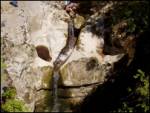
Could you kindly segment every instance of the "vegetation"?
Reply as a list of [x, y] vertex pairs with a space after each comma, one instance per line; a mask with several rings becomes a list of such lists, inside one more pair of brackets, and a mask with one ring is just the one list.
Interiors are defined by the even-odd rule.
[[28, 111], [28, 110], [23, 101], [20, 100], [15, 98], [16, 96], [16, 89], [13, 87], [8, 87], [10, 88], [5, 88], [4, 92], [2, 94], [2, 100], [4, 103], [2, 105], [2, 111], [7, 112], [24, 112]]
[[[131, 63], [127, 67], [126, 63], [129, 59], [129, 56], [122, 58], [118, 63], [114, 63], [113, 70], [112, 74], [110, 71], [110, 77], [108, 81], [101, 85], [94, 91], [84, 99], [83, 104], [82, 102], [78, 111], [85, 112], [114, 112], [118, 113], [118, 112], [122, 113], [127, 112], [150, 112], [149, 105], [150, 105], [149, 100], [150, 102], [149, 95], [149, 71], [150, 67], [148, 63], [150, 56], [150, 49], [149, 42], [150, 44], [149, 38], [147, 34], [149, 35], [149, 26], [148, 22], [149, 18], [149, 3], [146, 1], [121, 1], [116, 3], [110, 11], [103, 16], [105, 16], [104, 21], [104, 27], [106, 30], [104, 34], [104, 51], [107, 54], [117, 54], [114, 51], [118, 49], [122, 48], [127, 51], [132, 48], [136, 51], [131, 51], [133, 55]], [[98, 30], [98, 33], [93, 30], [94, 34], [99, 35], [100, 30]], [[126, 41], [132, 44], [123, 45]], [[130, 42], [130, 35], [134, 40]], [[121, 24], [125, 22], [127, 24]], [[105, 49], [106, 45], [106, 51]]]
[[21, 100], [15, 99], [11, 99], [7, 100], [5, 104], [2, 104], [2, 110], [6, 112], [27, 112], [28, 110], [25, 106], [23, 102]]
[[14, 99], [16, 95], [16, 89], [14, 87], [10, 87], [6, 89], [5, 87], [5, 90], [2, 94], [2, 98], [9, 99], [13, 98]]
[[149, 76], [146, 76], [144, 72], [142, 70], [138, 70], [138, 73], [137, 74], [133, 76], [135, 78], [136, 82], [136, 87], [134, 88], [130, 88], [129, 86], [128, 91], [129, 93], [127, 97], [124, 97], [121, 101], [121, 107], [117, 109], [119, 110], [116, 111], [121, 112], [148, 112], [149, 110], [149, 95], [150, 97], [149, 92]]
[[148, 28], [148, 24], [149, 4], [145, 1], [131, 1], [133, 2], [123, 1], [125, 2], [121, 2], [116, 5], [116, 9], [112, 10], [111, 14], [112, 16], [112, 21], [109, 23], [112, 23], [112, 26], [121, 21], [122, 20], [126, 20], [128, 23], [128, 27], [126, 31], [127, 32], [134, 33], [139, 31], [140, 32]]

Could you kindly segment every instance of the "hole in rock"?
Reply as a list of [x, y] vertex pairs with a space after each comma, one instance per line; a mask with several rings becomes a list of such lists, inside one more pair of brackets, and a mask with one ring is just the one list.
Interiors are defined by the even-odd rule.
[[88, 71], [93, 69], [98, 66], [98, 62], [97, 59], [93, 58], [89, 59], [91, 60], [86, 64], [86, 70]]
[[40, 45], [36, 47], [36, 49], [38, 56], [42, 59], [47, 61], [51, 61], [52, 58], [51, 57], [49, 51], [47, 47], [42, 45]]

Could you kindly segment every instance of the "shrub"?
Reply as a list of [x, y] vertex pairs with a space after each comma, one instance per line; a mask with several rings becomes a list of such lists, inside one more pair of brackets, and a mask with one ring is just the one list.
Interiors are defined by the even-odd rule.
[[2, 98], [8, 99], [15, 98], [16, 94], [16, 89], [13, 87], [8, 87], [10, 88], [6, 88], [4, 92], [2, 94]]
[[16, 89], [13, 87], [8, 87], [6, 88], [5, 88], [3, 93], [2, 94], [2, 98], [4, 102], [1, 107], [2, 107], [2, 111], [7, 112], [24, 112], [28, 111], [27, 106], [26, 108], [24, 102], [15, 98], [16, 96]]
[[119, 107], [117, 111], [120, 112], [149, 112], [149, 76], [146, 76], [144, 72], [142, 70], [138, 69], [137, 74], [133, 76], [136, 81], [136, 86], [135, 88], [131, 88], [129, 87], [128, 89], [129, 95], [127, 95], [121, 102], [121, 104], [120, 109]]
[[6, 101], [5, 104], [2, 104], [2, 110], [6, 112], [27, 112], [28, 111], [24, 104], [21, 100], [14, 99], [10, 99]]

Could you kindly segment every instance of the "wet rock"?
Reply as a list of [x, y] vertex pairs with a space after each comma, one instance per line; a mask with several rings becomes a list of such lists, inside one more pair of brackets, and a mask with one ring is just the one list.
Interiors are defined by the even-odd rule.
[[[53, 110], [53, 105], [54, 107], [53, 102], [53, 97], [51, 96], [52, 94], [52, 92], [47, 90], [42, 90], [38, 92], [37, 93], [36, 97], [37, 95], [35, 107], [34, 111], [37, 112], [52, 112]], [[58, 106], [58, 111], [61, 112], [72, 112], [74, 107], [80, 102], [81, 102], [82, 99], [83, 101], [83, 97], [77, 97], [75, 98], [64, 98], [66, 99], [62, 98], [58, 98], [58, 104], [57, 102]]]
[[58, 97], [61, 98], [67, 99], [68, 98], [75, 98], [73, 99], [81, 97], [82, 98], [84, 98], [86, 96], [96, 88], [99, 84], [92, 84], [92, 85], [77, 87], [70, 87], [66, 88], [68, 87], [64, 88], [59, 88], [58, 91]]
[[53, 71], [52, 73], [53, 69], [52, 67], [42, 67], [41, 69], [43, 74], [42, 77], [41, 88], [46, 89], [51, 89], [52, 87], [52, 78], [53, 74], [52, 76]]
[[81, 86], [85, 84], [102, 83], [105, 81], [105, 77], [107, 76], [107, 72], [106, 71], [108, 70], [105, 70], [104, 66], [100, 64], [98, 64], [98, 62], [96, 58], [84, 58], [80, 59], [78, 61], [74, 61], [69, 63], [61, 70], [62, 80], [64, 85], [67, 86]]
[[36, 100], [34, 112], [50, 112], [52, 108], [52, 103], [53, 105], [52, 100], [52, 98], [51, 93], [52, 92], [48, 91], [40, 90], [42, 91], [38, 91], [36, 95]]

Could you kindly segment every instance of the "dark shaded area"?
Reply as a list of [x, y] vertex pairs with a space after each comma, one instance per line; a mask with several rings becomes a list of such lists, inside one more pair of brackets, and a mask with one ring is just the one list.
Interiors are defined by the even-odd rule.
[[146, 30], [148, 31], [145, 31], [137, 41], [137, 45], [136, 50], [137, 50], [135, 54], [136, 57], [134, 59], [133, 66], [137, 68], [137, 69], [141, 69], [148, 74], [150, 74], [150, 61], [149, 63], [150, 59], [149, 61], [150, 55], [150, 40], [149, 36], [150, 30]]
[[[79, 107], [78, 112], [110, 112], [116, 109], [120, 106], [120, 100], [128, 95], [127, 88], [128, 87], [137, 87], [135, 86], [136, 82], [134, 78], [133, 80], [133, 75], [135, 75], [137, 71], [137, 69], [142, 69], [146, 74], [147, 75], [149, 73], [150, 65], [148, 62], [150, 57], [150, 40], [148, 34], [150, 33], [147, 31], [144, 33], [143, 33], [137, 42], [136, 51], [135, 56], [133, 61], [129, 67], [126, 66], [127, 60], [128, 59], [126, 55], [122, 60], [115, 64], [114, 73], [109, 73], [111, 74], [111, 78], [105, 83], [97, 88], [97, 90], [95, 91], [90, 95], [86, 97], [84, 101]], [[143, 112], [141, 111], [139, 110], [139, 112]], [[116, 73], [115, 71], [116, 69]]]
[[97, 10], [98, 10], [104, 6], [109, 2], [107, 1], [101, 1], [103, 2], [99, 1], [84, 1], [70, 0], [70, 3], [77, 3], [77, 5], [78, 5], [76, 10], [75, 11], [76, 13], [82, 16], [86, 19], [90, 17], [93, 13], [97, 12]]
[[51, 58], [48, 48], [42, 45], [40, 45], [36, 47], [36, 49], [38, 56], [42, 59], [47, 61], [51, 61], [52, 58]]
[[11, 0], [10, 4], [15, 7], [18, 7], [18, 4], [16, 0]]
[[[135, 1], [131, 2], [127, 1], [121, 1], [123, 2], [119, 2], [113, 5], [113, 9], [111, 10], [110, 10], [102, 16], [90, 23], [92, 26], [90, 31], [88, 32], [93, 32], [91, 33], [98, 35], [96, 36], [103, 37], [104, 39], [104, 49], [103, 51], [105, 55], [115, 55], [120, 53], [124, 53], [126, 52], [128, 47], [126, 47], [129, 42], [130, 44], [130, 36], [137, 38], [139, 35], [141, 33], [146, 30], [148, 26], [148, 22], [149, 6], [149, 2], [143, 1]], [[105, 5], [106, 5], [106, 3], [100, 2], [101, 3], [101, 7]], [[122, 36], [124, 32], [126, 33], [125, 36]], [[127, 23], [127, 25], [123, 24], [126, 23]], [[102, 8], [97, 9], [99, 10]], [[99, 2], [96, 3], [99, 4]], [[131, 40], [134, 41], [134, 40], [135, 39]], [[94, 6], [97, 7], [99, 6]], [[119, 35], [121, 36], [116, 36]], [[98, 8], [94, 8], [96, 9]], [[92, 8], [92, 5], [91, 6]], [[125, 42], [127, 43], [124, 43]]]

